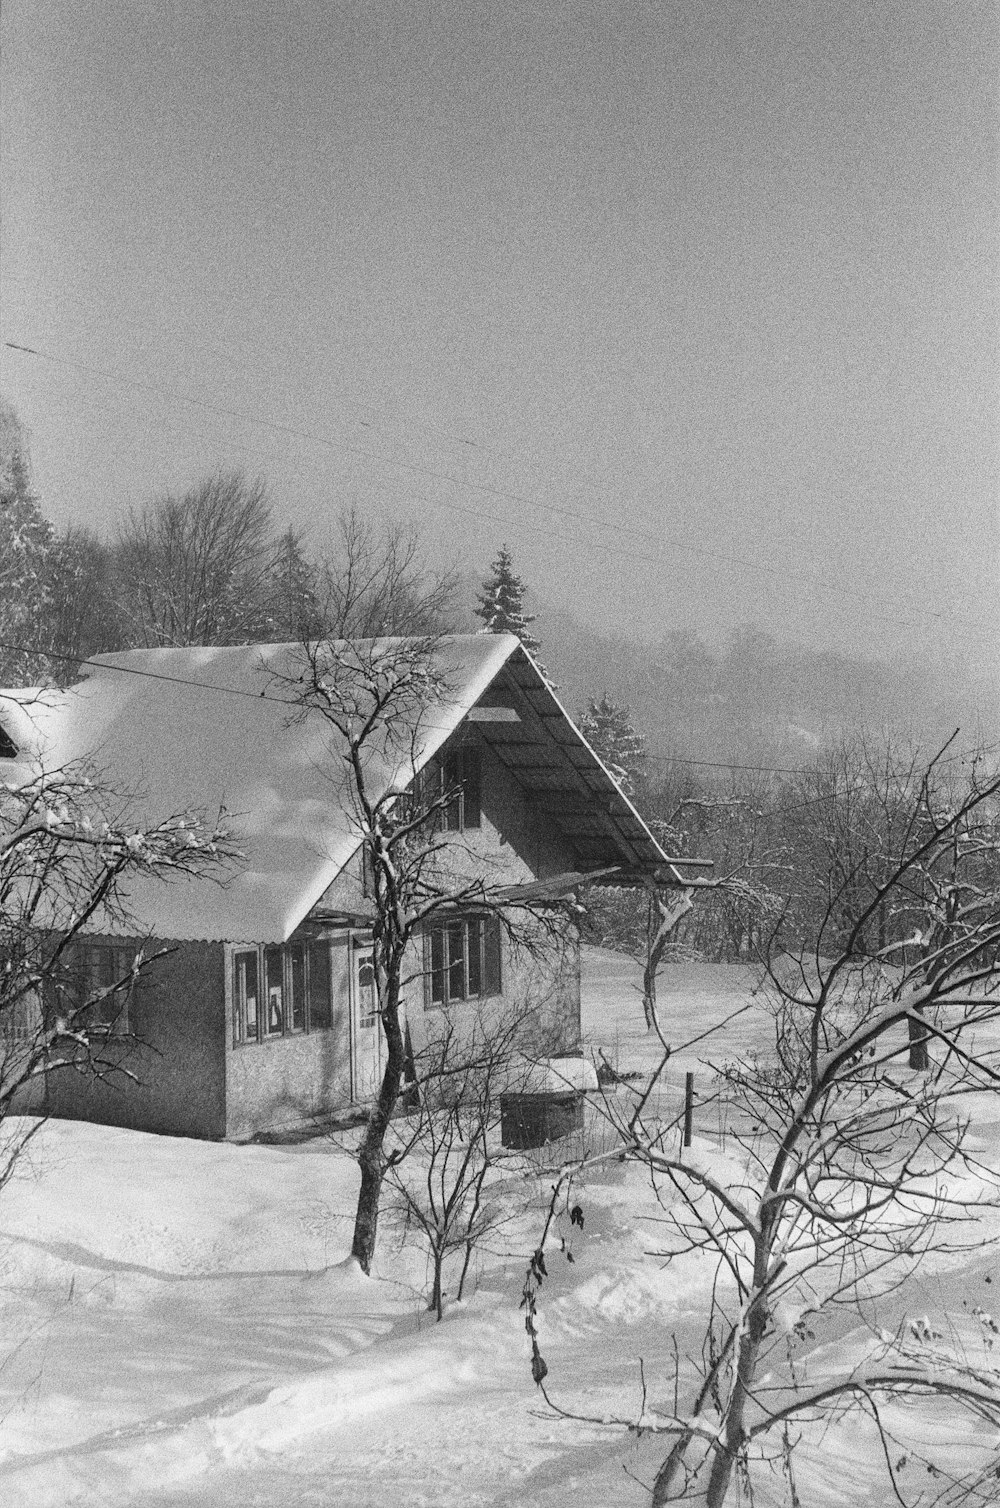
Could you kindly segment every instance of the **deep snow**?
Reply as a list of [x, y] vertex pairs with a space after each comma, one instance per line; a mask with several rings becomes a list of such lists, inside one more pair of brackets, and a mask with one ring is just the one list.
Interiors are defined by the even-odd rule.
[[[356, 1175], [350, 1156], [323, 1140], [287, 1147], [212, 1144], [54, 1121], [44, 1128], [12, 1183], [0, 1193], [0, 1292], [4, 1337], [0, 1370], [0, 1501], [21, 1508], [130, 1504], [143, 1508], [235, 1508], [239, 1505], [546, 1504], [578, 1507], [643, 1504], [663, 1443], [549, 1416], [530, 1379], [520, 1295], [526, 1255], [537, 1240], [550, 1179], [523, 1182], [532, 1204], [481, 1259], [475, 1294], [436, 1326], [424, 1310], [425, 1258], [415, 1245], [402, 1246], [386, 1221], [376, 1277], [368, 1280], [346, 1262]], [[612, 1163], [576, 1191], [587, 1216], [584, 1231], [561, 1227], [572, 1262], [554, 1241], [542, 1298], [541, 1339], [554, 1396], [571, 1409], [600, 1417], [635, 1405], [642, 1357], [653, 1408], [669, 1394], [673, 1332], [682, 1348], [698, 1347], [712, 1263], [691, 1255], [667, 1267], [646, 1253], [656, 1245], [656, 1200], [641, 1169]], [[991, 1366], [983, 1319], [1000, 1287], [1000, 1262], [985, 1248], [929, 1263], [878, 1314], [886, 1327], [924, 1314]], [[806, 1435], [796, 1457], [796, 1489], [807, 1508], [885, 1501], [887, 1490], [874, 1431], [856, 1418]], [[589, 1040], [623, 1073], [651, 1063], [657, 1052], [643, 1031], [636, 966], [614, 954], [591, 949], [585, 961], [585, 1027]], [[668, 970], [660, 1001], [666, 1035], [677, 1043], [698, 1035], [754, 998], [752, 970], [689, 964]], [[926, 1443], [940, 1435], [940, 1461], [952, 1470], [970, 1464], [979, 1445], [996, 1448], [988, 1430], [923, 1407], [892, 1413], [893, 1428]], [[679, 1110], [684, 1071], [694, 1069], [698, 1089], [709, 1081], [701, 1054], [717, 1059], [764, 1037], [755, 1011], [730, 1018], [719, 1039], [681, 1053], [671, 1064], [663, 1108]], [[806, 1359], [814, 1370], [862, 1350], [865, 1329], [852, 1315], [821, 1332]], [[984, 1095], [977, 1108], [976, 1137], [994, 1166], [1000, 1143], [995, 1102]], [[696, 1114], [695, 1155], [726, 1158], [725, 1126]], [[789, 1502], [786, 1480], [764, 1468], [755, 1485], [759, 1504]], [[914, 1464], [906, 1484], [936, 1494], [944, 1483]], [[984, 1235], [996, 1232], [995, 1214], [984, 1210]]]

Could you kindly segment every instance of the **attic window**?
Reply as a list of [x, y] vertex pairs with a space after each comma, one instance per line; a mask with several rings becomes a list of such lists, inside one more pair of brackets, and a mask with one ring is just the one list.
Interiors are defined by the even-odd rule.
[[0, 724], [0, 759], [13, 759], [17, 757], [18, 751], [16, 746], [2, 724]]
[[454, 793], [441, 813], [440, 823], [443, 830], [458, 831], [477, 829], [481, 826], [481, 766], [479, 749], [473, 746], [453, 748], [436, 762], [432, 789], [434, 797]]

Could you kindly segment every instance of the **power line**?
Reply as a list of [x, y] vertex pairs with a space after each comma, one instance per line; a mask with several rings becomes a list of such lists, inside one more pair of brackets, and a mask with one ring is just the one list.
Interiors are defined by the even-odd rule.
[[[257, 693], [204, 681], [112, 663], [106, 660], [84, 659], [64, 653], [4, 641], [0, 641], [0, 649], [32, 656], [58, 660], [65, 663], [101, 670], [110, 670], [138, 677], [211, 691], [226, 695], [244, 697], [259, 703], [261, 700], [301, 710], [302, 703], [293, 699], [270, 696], [265, 692]], [[808, 769], [797, 770], [690, 759], [685, 759], [680, 756], [663, 756], [649, 755], [648, 758], [668, 762], [680, 762], [721, 769], [750, 770], [773, 773], [802, 774], [813, 773]]]
[[81, 668], [85, 666], [98, 670], [109, 670], [138, 677], [216, 692], [221, 694], [248, 698], [258, 703], [262, 700], [295, 708], [301, 710], [302, 704], [295, 700], [271, 696], [264, 692], [256, 693], [203, 681], [156, 672], [94, 659], [78, 657], [59, 652], [0, 641], [0, 649], [75, 664]]
[[[188, 395], [166, 385], [140, 380], [81, 361], [11, 341], [4, 341], [5, 348], [55, 364], [78, 370], [105, 380], [162, 396], [179, 403], [277, 433], [315, 443], [334, 451], [358, 456], [380, 467], [400, 470], [446, 482], [454, 486], [496, 498], [533, 510], [541, 510], [618, 536], [625, 535], [661, 545], [656, 556], [603, 546], [603, 555], [650, 564], [660, 564], [667, 550], [677, 550], [709, 560], [755, 571], [785, 583], [792, 579], [812, 582], [820, 591], [840, 598], [843, 592], [853, 590], [853, 582], [840, 585], [818, 572], [782, 571], [751, 558], [714, 550], [674, 537], [660, 535], [618, 522], [612, 524], [582, 512], [484, 482], [479, 482], [421, 463], [383, 456], [343, 440], [339, 441], [302, 428]], [[986, 631], [986, 625], [958, 614], [921, 610], [907, 616], [887, 613], [869, 605], [869, 611], [879, 620], [905, 626], [929, 619], [955, 629], [962, 624], [980, 634]], [[508, 526], [508, 518], [439, 498], [428, 504]], [[575, 537], [521, 524], [521, 528], [579, 551], [582, 545]], [[477, 444], [454, 438], [450, 443]]]
[[[82, 658], [61, 652], [0, 640], [0, 649], [29, 656], [56, 660], [82, 668], [86, 666], [98, 670], [109, 670], [124, 674], [252, 700], [258, 703], [263, 701], [302, 710], [302, 703], [297, 700], [269, 695], [265, 692], [252, 692], [208, 682], [90, 658]], [[676, 755], [647, 754], [645, 758], [660, 764], [677, 763], [711, 769], [783, 775], [814, 775], [817, 767], [784, 767], [726, 761], [712, 761]], [[801, 803], [806, 806], [835, 798], [834, 793]], [[942, 761], [949, 763], [972, 756], [955, 754]], [[976, 752], [983, 754], [994, 752], [1000, 745], [994, 744]], [[226, 648], [244, 648], [248, 646], [219, 646]], [[777, 809], [782, 811], [799, 809], [792, 807]]]
[[711, 761], [676, 755], [661, 755], [646, 753], [643, 758], [660, 763], [679, 763], [694, 766], [749, 772], [794, 775], [815, 773], [815, 767], [780, 767], [734, 762]]

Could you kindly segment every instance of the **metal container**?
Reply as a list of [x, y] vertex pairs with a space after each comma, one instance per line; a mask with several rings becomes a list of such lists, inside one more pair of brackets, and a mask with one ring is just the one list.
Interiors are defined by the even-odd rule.
[[504, 1146], [511, 1149], [522, 1150], [540, 1147], [583, 1128], [584, 1120], [584, 1094], [577, 1091], [551, 1091], [501, 1094], [501, 1139]]

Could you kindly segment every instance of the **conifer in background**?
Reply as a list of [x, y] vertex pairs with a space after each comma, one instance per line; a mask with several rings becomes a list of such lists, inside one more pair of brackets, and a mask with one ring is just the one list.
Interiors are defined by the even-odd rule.
[[627, 796], [634, 795], [637, 781], [642, 779], [646, 756], [644, 742], [631, 723], [628, 708], [616, 705], [604, 694], [599, 701], [594, 699], [579, 720], [579, 729]]
[[8, 646], [23, 645], [33, 649], [46, 643], [50, 600], [48, 571], [53, 542], [53, 528], [42, 513], [31, 484], [31, 471], [25, 432], [12, 406], [5, 400], [0, 400], [0, 642], [0, 685], [24, 685], [46, 680], [50, 664], [43, 654], [25, 652]]
[[492, 575], [483, 583], [483, 589], [479, 596], [479, 605], [474, 611], [483, 621], [486, 627], [480, 632], [495, 633], [513, 633], [532, 656], [537, 658], [541, 642], [531, 633], [529, 625], [534, 621], [534, 616], [525, 614], [523, 601], [526, 588], [520, 578], [514, 573], [512, 555], [506, 544], [501, 544], [496, 560], [490, 566]]

